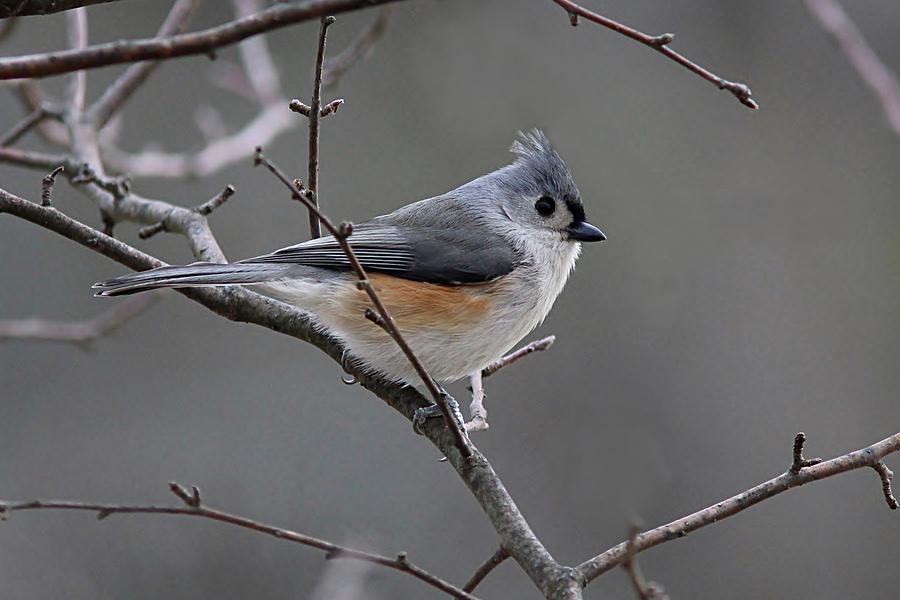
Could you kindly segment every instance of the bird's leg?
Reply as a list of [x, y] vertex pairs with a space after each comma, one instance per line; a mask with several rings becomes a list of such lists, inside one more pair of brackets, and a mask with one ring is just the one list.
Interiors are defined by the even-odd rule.
[[470, 421], [464, 424], [468, 433], [487, 430], [489, 427], [487, 420], [487, 412], [484, 406], [484, 402], [485, 396], [483, 386], [481, 369], [480, 369], [470, 375], [470, 385], [472, 394], [472, 398], [470, 406]]
[[[423, 435], [423, 428], [428, 418], [442, 418], [443, 415], [438, 404], [431, 404], [431, 405], [417, 409], [414, 414], [413, 419], [413, 428], [416, 433]], [[464, 419], [460, 410], [458, 402], [441, 387], [440, 392], [447, 402], [453, 416], [459, 425], [464, 431], [466, 427]]]

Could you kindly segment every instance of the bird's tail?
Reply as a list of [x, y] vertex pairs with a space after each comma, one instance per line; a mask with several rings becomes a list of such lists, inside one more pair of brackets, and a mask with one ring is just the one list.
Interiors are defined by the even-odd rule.
[[182, 266], [166, 266], [142, 272], [135, 273], [97, 283], [92, 286], [98, 296], [114, 296], [131, 294], [166, 287], [172, 288], [185, 287], [213, 286], [260, 283], [280, 278], [286, 275], [291, 265], [279, 264], [258, 264], [248, 263], [220, 264], [199, 262]]

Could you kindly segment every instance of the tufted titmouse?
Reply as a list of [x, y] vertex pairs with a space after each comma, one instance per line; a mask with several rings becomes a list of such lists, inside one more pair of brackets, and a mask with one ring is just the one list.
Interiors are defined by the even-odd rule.
[[[349, 242], [401, 332], [428, 372], [439, 382], [449, 382], [477, 373], [510, 349], [545, 318], [564, 285], [580, 251], [580, 242], [603, 241], [606, 235], [587, 221], [579, 192], [566, 165], [541, 131], [521, 134], [511, 149], [517, 156], [515, 162], [439, 196], [416, 202], [355, 226]], [[370, 299], [355, 286], [356, 278], [336, 240], [330, 236], [311, 240], [267, 254], [229, 264], [197, 263], [184, 266], [167, 266], [94, 284], [98, 296], [115, 296], [159, 288], [251, 284], [255, 289], [306, 310], [322, 330], [341, 341], [358, 364], [387, 378], [415, 386], [420, 384], [417, 375], [402, 352], [386, 333], [363, 316]]]

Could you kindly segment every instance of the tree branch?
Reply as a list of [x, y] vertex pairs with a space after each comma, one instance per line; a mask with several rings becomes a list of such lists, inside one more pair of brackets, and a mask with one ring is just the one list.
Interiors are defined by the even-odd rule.
[[[578, 566], [577, 571], [589, 582], [624, 562], [632, 549], [635, 554], [666, 542], [681, 538], [692, 532], [737, 514], [761, 502], [791, 489], [816, 481], [861, 468], [876, 468], [885, 456], [900, 451], [900, 432], [875, 444], [811, 466], [803, 466], [796, 474], [791, 467], [783, 474], [702, 510], [637, 535], [633, 541], [625, 541]], [[890, 495], [889, 478], [887, 486], [882, 476], [882, 483], [886, 498]], [[798, 454], [795, 440], [795, 460], [799, 453], [802, 459], [802, 443]], [[896, 503], [892, 504], [888, 501], [890, 508], [896, 508]]]
[[509, 553], [501, 546], [480, 566], [465, 585], [462, 589], [467, 592], [473, 592], [478, 585], [497, 567], [505, 561], [509, 557]]
[[804, 0], [805, 6], [823, 29], [832, 37], [862, 80], [878, 98], [892, 130], [896, 135], [900, 136], [900, 83], [892, 71], [883, 63], [852, 21], [836, 0]]
[[730, 92], [743, 104], [752, 109], [759, 109], [758, 103], [752, 98], [750, 88], [745, 84], [726, 80], [690, 60], [668, 47], [674, 39], [674, 33], [665, 33], [654, 37], [589, 10], [570, 0], [552, 0], [566, 10], [570, 16], [572, 26], [577, 25], [579, 16], [628, 37], [657, 51], [719, 88]]
[[325, 551], [326, 560], [341, 559], [354, 559], [382, 566], [408, 574], [455, 598], [466, 600], [478, 600], [475, 596], [452, 585], [409, 561], [404, 552], [394, 558], [346, 547], [324, 540], [206, 506], [202, 501], [199, 489], [193, 485], [190, 493], [174, 481], [170, 486], [170, 490], [183, 501], [184, 506], [135, 505], [107, 504], [60, 500], [0, 501], [0, 520], [7, 520], [12, 512], [31, 510], [64, 510], [96, 513], [99, 521], [116, 514], [162, 514], [198, 517], [220, 522], [272, 536], [276, 538]]
[[71, 343], [83, 349], [89, 349], [94, 342], [118, 329], [131, 320], [145, 311], [162, 297], [158, 292], [144, 295], [135, 296], [115, 305], [108, 310], [93, 318], [81, 321], [55, 321], [39, 318], [11, 319], [0, 322], [0, 340], [20, 340], [62, 342]]
[[120, 41], [96, 45], [79, 50], [68, 50], [13, 57], [0, 60], [0, 79], [11, 79], [29, 77], [35, 78], [110, 65], [150, 60], [162, 60], [188, 55], [207, 54], [218, 48], [236, 43], [249, 37], [271, 30], [329, 15], [352, 11], [400, 0], [308, 0], [303, 2], [274, 5], [256, 14], [241, 18], [219, 26], [196, 32], [155, 39]]

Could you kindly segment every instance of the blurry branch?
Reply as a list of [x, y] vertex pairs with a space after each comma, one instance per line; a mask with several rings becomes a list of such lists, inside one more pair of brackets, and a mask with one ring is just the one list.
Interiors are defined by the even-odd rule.
[[655, 36], [649, 35], [591, 11], [570, 0], [552, 0], [566, 10], [570, 17], [570, 21], [573, 26], [578, 25], [578, 18], [581, 17], [628, 37], [655, 50], [691, 71], [720, 89], [729, 91], [743, 104], [752, 109], [758, 109], [758, 105], [752, 97], [750, 88], [745, 84], [726, 80], [693, 62], [677, 52], [673, 51], [669, 46], [674, 40], [674, 34], [666, 33]]
[[[146, 80], [160, 63], [152, 61], [146, 61], [131, 65], [118, 79], [106, 89], [101, 97], [90, 107], [89, 112], [90, 119], [96, 123], [98, 128], [104, 127], [111, 117]], [[201, 3], [201, 0], [177, 0], [157, 32], [157, 38], [163, 38], [182, 31]]]
[[463, 590], [467, 592], [473, 592], [478, 585], [497, 567], [505, 561], [509, 557], [509, 553], [501, 546], [480, 566], [464, 586]]
[[[191, 210], [200, 215], [205, 217], [212, 213], [212, 211], [224, 204], [235, 193], [235, 189], [232, 185], [228, 185], [217, 195], [202, 204], [192, 208]], [[165, 219], [152, 225], [141, 228], [138, 232], [140, 239], [147, 239], [161, 232], [169, 230]]]
[[[87, 45], [88, 37], [86, 8], [78, 8], [66, 14], [67, 30], [70, 47], [74, 50], [83, 50]], [[75, 71], [70, 76], [70, 83], [68, 95], [68, 108], [74, 113], [80, 113], [84, 110], [86, 94], [86, 71]]]
[[37, 132], [48, 143], [58, 146], [67, 147], [69, 142], [67, 130], [61, 123], [50, 119], [50, 116], [60, 120], [62, 115], [61, 110], [54, 108], [44, 99], [42, 91], [35, 81], [29, 80], [23, 80], [16, 82], [15, 88], [21, 103], [25, 109], [31, 113], [40, 112], [47, 118], [37, 121]]
[[162, 297], [155, 292], [150, 294], [135, 296], [115, 305], [106, 311], [91, 319], [80, 321], [53, 321], [41, 318], [33, 318], [0, 320], [0, 340], [19, 340], [65, 342], [87, 349], [100, 338], [110, 334], [146, 310]]
[[474, 596], [458, 588], [410, 562], [405, 553], [400, 553], [394, 558], [354, 549], [313, 537], [230, 513], [208, 507], [203, 503], [199, 489], [193, 485], [190, 491], [173, 481], [169, 486], [171, 491], [183, 502], [183, 506], [131, 505], [93, 503], [59, 500], [0, 501], [0, 520], [7, 520], [12, 512], [31, 510], [65, 510], [95, 512], [99, 521], [116, 514], [163, 514], [199, 517], [221, 522], [272, 536], [279, 539], [303, 545], [324, 551], [327, 560], [348, 559], [363, 561], [406, 573], [455, 598], [466, 600], [478, 600]]
[[807, 9], [823, 29], [832, 37], [862, 80], [877, 96], [890, 125], [895, 134], [900, 136], [900, 83], [894, 73], [882, 62], [855, 25], [836, 0], [804, 0]]
[[38, 15], [44, 15], [92, 5], [117, 1], [119, 0], [0, 0], [0, 18], [7, 18], [19, 16]]
[[119, 41], [76, 49], [36, 54], [0, 59], [0, 79], [33, 78], [116, 64], [153, 60], [160, 60], [189, 55], [208, 54], [221, 47], [227, 46], [267, 31], [329, 15], [357, 10], [399, 0], [309, 0], [302, 2], [279, 3], [254, 14], [205, 30], [161, 38]]
[[709, 507], [666, 524], [636, 535], [578, 566], [577, 569], [586, 582], [590, 582], [604, 573], [632, 558], [638, 553], [663, 543], [684, 537], [692, 532], [737, 514], [763, 501], [789, 490], [806, 484], [861, 468], [873, 468], [880, 476], [885, 499], [891, 509], [898, 508], [891, 489], [891, 474], [882, 460], [885, 456], [900, 451], [900, 432], [872, 445], [823, 462], [808, 461], [802, 457], [805, 434], [796, 435], [792, 462], [787, 472]]
[[326, 89], [336, 85], [346, 72], [358, 63], [366, 59], [371, 53], [375, 45], [384, 34], [387, 28], [392, 8], [391, 6], [385, 6], [379, 11], [377, 16], [366, 29], [362, 31], [354, 41], [337, 55], [325, 61], [323, 69], [322, 86]]
[[638, 596], [639, 600], [669, 600], [669, 597], [658, 583], [652, 581], [647, 582], [637, 562], [635, 554], [635, 541], [636, 537], [640, 531], [640, 527], [636, 524], [632, 529], [631, 537], [629, 539], [625, 558], [622, 565], [626, 571], [630, 581]]

